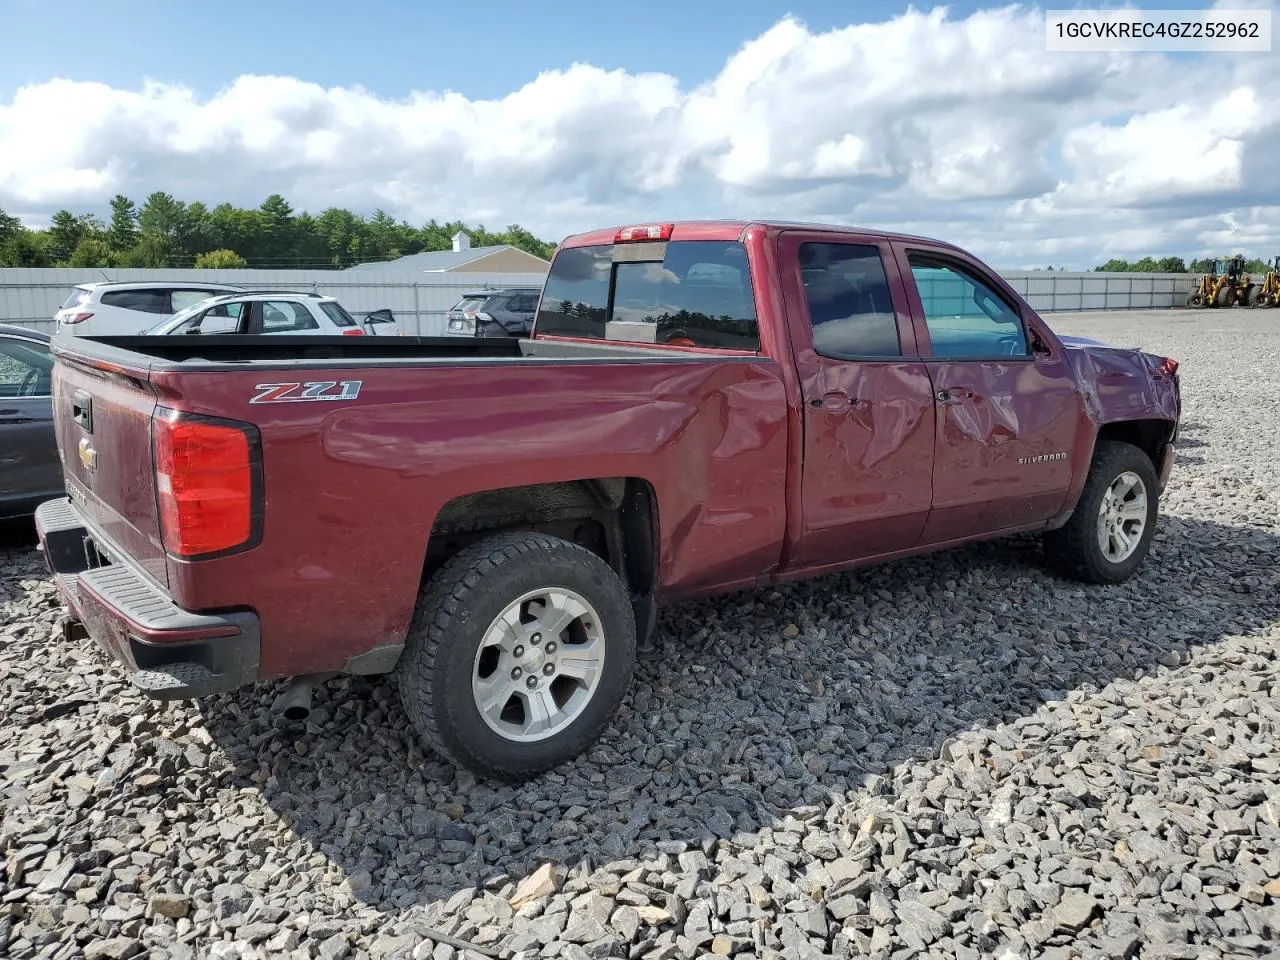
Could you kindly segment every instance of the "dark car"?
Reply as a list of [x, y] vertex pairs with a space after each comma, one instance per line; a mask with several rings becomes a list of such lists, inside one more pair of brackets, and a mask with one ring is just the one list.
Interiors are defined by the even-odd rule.
[[64, 495], [64, 486], [56, 445], [52, 412], [51, 383], [52, 357], [47, 334], [28, 329], [0, 324], [0, 519], [30, 515], [41, 502]]
[[541, 292], [541, 287], [511, 287], [498, 290], [482, 290], [465, 293], [462, 299], [446, 312], [446, 334], [454, 336], [499, 337], [527, 337], [531, 331]]

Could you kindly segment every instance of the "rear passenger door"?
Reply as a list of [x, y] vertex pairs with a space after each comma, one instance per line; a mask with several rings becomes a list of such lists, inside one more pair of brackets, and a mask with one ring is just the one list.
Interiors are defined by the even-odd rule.
[[931, 506], [934, 447], [934, 407], [931, 384], [923, 362], [918, 358], [907, 297], [891, 248], [881, 239], [788, 230], [779, 237], [779, 259], [790, 333], [803, 403], [802, 539], [789, 565], [803, 567], [821, 566], [910, 548], [919, 541]]
[[908, 283], [917, 341], [925, 360], [938, 410], [932, 509], [923, 541], [937, 543], [1049, 520], [1062, 508], [1071, 480], [1072, 456], [1082, 403], [1068, 363], [1049, 337], [1037, 335], [1036, 318], [980, 264], [954, 250], [896, 243], [895, 252]]

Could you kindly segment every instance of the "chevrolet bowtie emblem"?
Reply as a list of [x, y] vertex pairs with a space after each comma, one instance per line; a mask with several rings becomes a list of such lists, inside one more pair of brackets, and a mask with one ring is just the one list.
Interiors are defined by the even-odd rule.
[[96, 468], [97, 452], [92, 446], [88, 438], [83, 438], [79, 441], [78, 448], [78, 453], [80, 461], [86, 470], [93, 472]]

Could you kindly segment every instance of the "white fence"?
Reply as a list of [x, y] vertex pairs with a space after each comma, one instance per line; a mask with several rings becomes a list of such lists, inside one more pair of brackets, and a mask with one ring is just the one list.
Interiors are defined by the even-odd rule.
[[128, 280], [231, 283], [249, 288], [312, 291], [336, 297], [352, 313], [389, 307], [407, 334], [442, 335], [444, 331], [443, 313], [469, 291], [519, 286], [542, 287], [544, 274], [430, 273], [419, 271], [245, 270], [143, 269], [112, 269], [105, 272], [91, 269], [38, 268], [0, 268], [0, 322], [52, 332], [52, 318], [76, 284], [104, 280]]
[[1038, 312], [1169, 308], [1182, 306], [1198, 280], [1198, 274], [1025, 271], [1001, 271], [1001, 275]]
[[[352, 313], [390, 307], [407, 334], [442, 335], [444, 312], [465, 293], [476, 289], [542, 285], [543, 274], [454, 274], [411, 271], [240, 270], [176, 270], [114, 269], [107, 272], [111, 280], [212, 281], [259, 288], [310, 290], [337, 297]], [[1176, 274], [1028, 271], [1001, 271], [1002, 275], [1038, 312], [1107, 309], [1145, 309], [1181, 306], [1196, 281], [1195, 274]], [[28, 268], [0, 268], [0, 322], [51, 331], [52, 317], [77, 283], [104, 280], [104, 272], [92, 269]]]

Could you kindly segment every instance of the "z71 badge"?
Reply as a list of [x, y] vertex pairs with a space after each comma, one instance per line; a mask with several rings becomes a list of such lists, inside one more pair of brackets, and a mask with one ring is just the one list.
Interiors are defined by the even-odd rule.
[[363, 381], [318, 381], [316, 382], [272, 383], [256, 385], [254, 389], [258, 391], [250, 400], [250, 404], [292, 402], [331, 401], [353, 400], [357, 398]]

